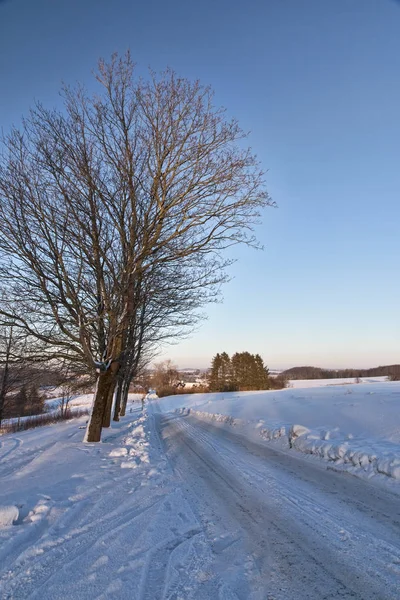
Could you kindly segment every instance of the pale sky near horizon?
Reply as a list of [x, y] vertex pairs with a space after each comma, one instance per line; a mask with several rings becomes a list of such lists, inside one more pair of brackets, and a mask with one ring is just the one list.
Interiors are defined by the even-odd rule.
[[249, 142], [267, 172], [268, 191], [280, 208], [266, 210], [257, 234], [265, 249], [262, 253], [239, 247], [233, 253], [239, 260], [230, 270], [233, 280], [224, 287], [224, 303], [205, 308], [209, 319], [188, 339], [164, 352], [181, 367], [207, 366], [215, 352], [251, 351], [260, 353], [271, 369], [306, 364], [330, 367], [367, 367], [400, 362], [399, 273], [400, 239], [400, 3], [393, 0], [217, 0], [199, 2], [150, 0], [142, 3], [125, 0], [0, 0], [0, 127], [6, 132], [12, 122], [17, 124], [35, 100], [60, 107], [60, 81], [91, 83], [91, 72], [100, 56], [107, 57], [114, 51], [124, 52], [128, 47], [143, 72], [148, 65], [157, 70], [171, 65], [181, 75], [213, 85], [218, 101], [251, 133]]

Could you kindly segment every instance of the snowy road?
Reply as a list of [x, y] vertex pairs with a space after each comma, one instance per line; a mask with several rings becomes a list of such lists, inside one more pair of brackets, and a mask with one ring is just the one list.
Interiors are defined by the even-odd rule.
[[340, 598], [391, 600], [400, 598], [400, 496], [377, 484], [332, 471], [326, 463], [295, 452], [279, 450], [274, 443], [252, 441], [237, 434], [235, 428], [225, 429], [186, 415], [161, 414], [156, 400], [143, 413], [135, 402], [124, 419], [104, 433], [102, 444], [82, 444], [84, 418], [0, 437], [0, 600], [205, 600], [316, 600]]
[[400, 502], [398, 496], [352, 477], [328, 471], [326, 466], [252, 442], [234, 433], [191, 418], [159, 415], [156, 420], [167, 455], [174, 470], [180, 477], [186, 498], [203, 527], [215, 557], [212, 569], [240, 599], [338, 598], [387, 599], [400, 597]]

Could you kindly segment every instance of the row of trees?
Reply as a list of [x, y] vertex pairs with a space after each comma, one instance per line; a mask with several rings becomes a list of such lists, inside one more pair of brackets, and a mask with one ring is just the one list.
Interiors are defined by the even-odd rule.
[[178, 394], [216, 392], [223, 392], [243, 390], [255, 390], [278, 389], [287, 387], [288, 381], [282, 376], [275, 377], [271, 376], [260, 355], [247, 352], [236, 353], [231, 357], [225, 352], [213, 356], [211, 367], [203, 379], [195, 381], [193, 385], [188, 386], [184, 383], [188, 380], [184, 372], [180, 372], [175, 364], [168, 360], [155, 364], [153, 369], [147, 370], [136, 381], [144, 389], [154, 389], [159, 397]]
[[386, 376], [392, 379], [400, 379], [400, 365], [388, 365], [365, 369], [335, 369], [337, 370], [308, 366], [294, 367], [283, 372], [284, 376], [291, 379], [324, 379], [347, 378], [373, 377]]
[[242, 390], [266, 390], [272, 387], [268, 369], [264, 364], [263, 360], [259, 354], [254, 355], [247, 352], [236, 353], [231, 357], [225, 352], [215, 355], [212, 361], [209, 378], [209, 390], [218, 392]]
[[135, 378], [133, 389], [132, 391], [138, 390], [146, 392], [149, 390], [154, 390], [159, 397], [176, 394], [178, 390], [183, 389], [184, 385], [181, 381], [181, 377], [177, 367], [171, 360], [165, 360], [161, 362], [155, 363], [152, 369], [144, 369], [141, 373], [139, 377]]
[[[15, 128], [3, 138], [0, 159], [0, 321], [16, 335], [26, 361], [47, 364], [56, 369], [68, 366], [98, 380], [85, 440], [99, 442], [102, 428], [109, 426], [114, 398], [114, 420], [125, 412], [129, 384], [166, 341], [187, 334], [201, 317], [200, 307], [218, 297], [230, 261], [224, 258], [223, 249], [238, 243], [258, 247], [252, 231], [262, 208], [271, 204], [256, 157], [243, 145], [244, 134], [236, 121], [227, 119], [224, 110], [215, 106], [211, 89], [181, 78], [169, 69], [159, 76], [151, 72], [147, 80], [139, 79], [129, 54], [121, 60], [115, 55], [109, 63], [100, 61], [96, 77], [100, 90], [91, 97], [83, 87], [63, 89], [64, 111], [50, 110], [39, 104], [30, 113], [19, 130]], [[22, 360], [15, 354], [11, 361]]]
[[24, 359], [24, 345], [14, 332], [12, 327], [0, 327], [0, 427], [4, 418], [24, 416], [41, 413], [44, 408], [44, 399], [39, 392], [39, 385], [40, 371], [27, 363]]
[[12, 398], [8, 398], [9, 402], [5, 404], [4, 418], [18, 417], [36, 415], [43, 413], [45, 408], [45, 398], [36, 385], [30, 385], [24, 384]]
[[45, 409], [45, 403], [46, 393], [56, 389], [59, 396], [59, 411], [61, 417], [67, 417], [69, 400], [76, 394], [87, 390], [93, 387], [94, 379], [72, 364], [67, 363], [55, 365], [51, 364], [45, 364], [31, 360], [25, 337], [20, 331], [12, 326], [0, 326], [0, 428], [4, 419], [42, 414]]

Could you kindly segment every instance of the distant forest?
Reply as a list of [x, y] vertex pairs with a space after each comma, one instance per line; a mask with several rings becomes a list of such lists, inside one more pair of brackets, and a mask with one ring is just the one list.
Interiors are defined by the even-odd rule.
[[400, 364], [396, 364], [366, 369], [340, 369], [338, 370], [326, 369], [310, 366], [293, 367], [282, 372], [281, 375], [286, 378], [294, 380], [298, 379], [324, 379], [347, 378], [370, 377], [386, 376], [392, 379], [400, 380]]

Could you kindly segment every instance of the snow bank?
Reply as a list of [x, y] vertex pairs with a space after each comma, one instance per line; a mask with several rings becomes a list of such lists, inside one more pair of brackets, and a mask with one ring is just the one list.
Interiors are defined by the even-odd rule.
[[124, 458], [120, 466], [124, 469], [134, 469], [144, 463], [149, 463], [149, 448], [150, 448], [148, 427], [147, 420], [148, 418], [147, 411], [143, 411], [140, 417], [129, 425], [129, 434], [122, 439], [122, 447], [115, 448], [109, 453], [109, 457], [114, 458]]
[[239, 419], [236, 419], [228, 415], [213, 413], [197, 411], [183, 407], [185, 408], [178, 409], [177, 408], [175, 412], [182, 415], [187, 415], [191, 414], [195, 416], [204, 420], [214, 421], [226, 424], [233, 426], [238, 425], [243, 425], [243, 421]]
[[262, 420], [255, 425], [251, 422], [247, 422], [241, 419], [233, 418], [232, 416], [216, 413], [202, 412], [187, 408], [175, 409], [175, 412], [183, 416], [191, 415], [201, 420], [218, 423], [235, 427], [245, 430], [245, 428], [249, 434], [254, 429], [264, 440], [271, 440], [286, 436], [286, 427], [282, 425], [267, 428]]
[[274, 426], [266, 427], [263, 421], [257, 423], [247, 422], [228, 415], [198, 411], [187, 408], [175, 409], [176, 413], [185, 416], [190, 415], [207, 422], [212, 422], [237, 428], [247, 434], [256, 434], [267, 441], [281, 439], [286, 441], [289, 447], [303, 453], [317, 456], [326, 460], [334, 462], [336, 466], [350, 467], [355, 474], [364, 474], [370, 477], [380, 474], [400, 480], [400, 447], [394, 444], [385, 451], [380, 443], [374, 451], [370, 442], [366, 440], [363, 444], [353, 438], [352, 434], [344, 435], [336, 429], [332, 431], [324, 429], [320, 430], [311, 430], [300, 424]]
[[167, 412], [183, 407], [191, 408], [199, 411], [227, 415], [245, 420], [259, 421], [261, 419], [268, 423], [294, 424], [299, 423], [310, 429], [324, 427], [330, 430], [337, 428], [344, 432], [370, 439], [382, 439], [400, 445], [400, 382], [383, 382], [345, 385], [337, 385], [309, 388], [262, 391], [180, 395], [159, 399], [160, 411]]
[[301, 452], [318, 456], [326, 460], [334, 462], [336, 466], [348, 466], [354, 473], [365, 474], [369, 477], [379, 474], [400, 480], [400, 447], [395, 444], [377, 444], [370, 440], [354, 440], [351, 434], [346, 436], [337, 430], [320, 432], [308, 430], [300, 426], [293, 426], [289, 433], [289, 443], [291, 447]]
[[239, 392], [189, 395], [164, 398], [158, 402], [163, 412], [176, 411], [180, 414], [188, 414], [206, 421], [237, 428], [247, 435], [256, 435], [267, 441], [280, 439], [281, 445], [306, 454], [317, 456], [334, 464], [337, 469], [350, 471], [362, 477], [383, 476], [400, 481], [400, 382], [376, 381], [370, 378], [361, 384], [344, 381], [339, 386], [337, 380], [326, 380], [325, 385], [318, 387], [255, 392]]

